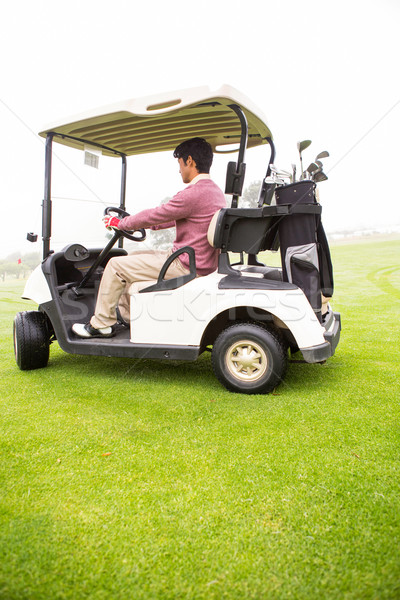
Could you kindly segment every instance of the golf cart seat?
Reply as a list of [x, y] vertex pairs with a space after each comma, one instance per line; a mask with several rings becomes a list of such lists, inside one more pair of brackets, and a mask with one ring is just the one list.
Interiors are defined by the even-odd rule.
[[[273, 220], [272, 216], [263, 216], [264, 209], [254, 209], [224, 208], [215, 213], [208, 228], [207, 238], [210, 245], [220, 250], [218, 272], [229, 274], [233, 271], [236, 276], [246, 272], [258, 272], [271, 279], [282, 280], [281, 270], [265, 266], [257, 262], [251, 263], [251, 257], [248, 266], [242, 265], [240, 269], [232, 269], [229, 264], [228, 251], [234, 252], [247, 253], [250, 257], [256, 255], [259, 251], [268, 249], [275, 239], [275, 231], [271, 228]], [[195, 253], [193, 248], [186, 246], [173, 253], [164, 264], [157, 280], [132, 283], [128, 290], [129, 294], [176, 289], [196, 277]], [[189, 254], [190, 266], [190, 274], [171, 279], [165, 279], [165, 275], [170, 265], [179, 255], [185, 253]]]
[[[277, 232], [276, 207], [265, 207], [263, 208], [228, 208], [219, 210], [211, 220], [208, 231], [208, 241], [212, 246], [220, 249], [218, 272], [224, 274], [236, 277], [245, 275], [247, 273], [260, 273], [264, 278], [281, 281], [282, 277], [281, 269], [266, 266], [257, 260], [256, 256], [259, 252], [273, 248]], [[245, 252], [248, 256], [247, 266], [244, 264], [243, 257], [238, 265], [230, 265], [228, 252], [240, 253], [242, 257]]]

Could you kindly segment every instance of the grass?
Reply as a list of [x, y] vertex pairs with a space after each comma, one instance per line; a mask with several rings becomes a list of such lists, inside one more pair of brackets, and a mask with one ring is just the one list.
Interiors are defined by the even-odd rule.
[[387, 599], [400, 597], [399, 524], [399, 320], [400, 286], [398, 264], [400, 240], [335, 246], [333, 252], [336, 276], [335, 309], [342, 313], [343, 331], [337, 354], [324, 365], [291, 364], [285, 381], [272, 395], [247, 396], [227, 392], [213, 377], [209, 354], [190, 364], [68, 356], [53, 343], [48, 368], [22, 373], [15, 365], [12, 349], [12, 321], [16, 311], [32, 308], [30, 303], [19, 299], [22, 284], [11, 279], [0, 285], [0, 336], [2, 357], [0, 503], [0, 598], [5, 600], [124, 599]]

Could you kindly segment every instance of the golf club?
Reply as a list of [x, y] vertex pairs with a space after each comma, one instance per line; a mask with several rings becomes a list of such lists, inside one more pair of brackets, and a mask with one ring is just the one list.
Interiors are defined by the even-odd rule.
[[275, 185], [285, 185], [285, 181], [282, 179], [275, 176], [277, 175], [273, 174], [272, 176], [269, 176], [264, 179], [264, 180], [266, 184]]
[[312, 162], [307, 168], [307, 172], [311, 174], [318, 170], [318, 169], [322, 167], [322, 162], [321, 165], [319, 165], [314, 162]]
[[285, 170], [281, 170], [277, 172], [277, 175], [284, 178], [289, 178], [291, 182], [292, 180], [292, 174], [289, 172]]
[[301, 172], [303, 172], [302, 153], [302, 152], [312, 144], [311, 140], [302, 140], [304, 141], [299, 141], [297, 144], [297, 148], [299, 152], [300, 160]]
[[321, 151], [316, 157], [315, 161], [316, 163], [318, 159], [325, 158], [330, 156], [328, 151]]
[[278, 170], [276, 166], [271, 164], [270, 169], [273, 175], [274, 176], [280, 179], [287, 178], [291, 181], [292, 177], [291, 173], [287, 171], [283, 170]]
[[326, 181], [328, 178], [326, 174], [321, 171], [318, 170], [318, 172], [315, 172], [313, 178], [314, 181], [318, 183], [324, 181]]

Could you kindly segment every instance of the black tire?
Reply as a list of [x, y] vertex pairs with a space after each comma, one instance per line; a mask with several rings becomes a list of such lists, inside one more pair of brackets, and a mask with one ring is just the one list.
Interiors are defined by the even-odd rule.
[[24, 311], [17, 314], [14, 320], [14, 349], [15, 357], [18, 367], [22, 370], [29, 370], [41, 368], [47, 365], [49, 357], [50, 336], [47, 316], [39, 311]]
[[286, 371], [287, 363], [287, 348], [279, 333], [254, 323], [238, 323], [230, 326], [223, 330], [214, 343], [212, 353], [212, 363], [215, 374], [218, 379], [228, 390], [247, 394], [266, 393], [271, 392], [282, 380]]

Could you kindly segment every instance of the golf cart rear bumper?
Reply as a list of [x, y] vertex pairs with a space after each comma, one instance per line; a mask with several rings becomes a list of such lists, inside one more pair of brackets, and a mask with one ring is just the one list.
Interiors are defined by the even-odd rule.
[[325, 343], [308, 348], [302, 348], [300, 349], [303, 355], [304, 360], [308, 363], [316, 363], [323, 362], [334, 354], [340, 338], [341, 324], [340, 313], [332, 313], [330, 321], [332, 324], [328, 331], [324, 332]]

